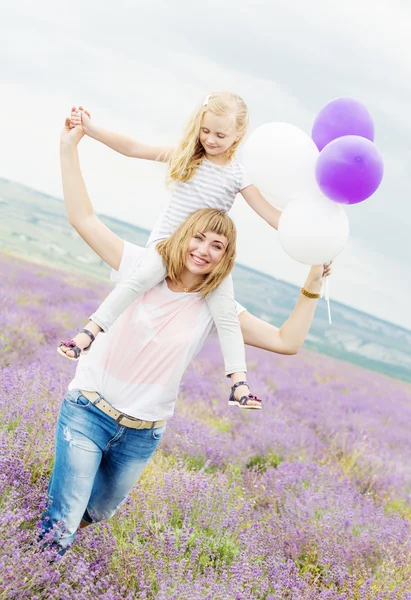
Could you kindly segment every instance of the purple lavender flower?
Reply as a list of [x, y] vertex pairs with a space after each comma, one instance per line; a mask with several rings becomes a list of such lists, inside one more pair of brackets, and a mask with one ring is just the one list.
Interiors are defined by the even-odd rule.
[[80, 531], [72, 548], [59, 560], [53, 550], [44, 551], [36, 541], [36, 526], [45, 503], [47, 482], [52, 467], [55, 423], [60, 401], [75, 369], [73, 363], [59, 359], [55, 349], [60, 340], [72, 334], [82, 315], [86, 319], [109, 289], [63, 272], [0, 256], [3, 284], [0, 290], [0, 533], [0, 599], [120, 600], [182, 600], [319, 600], [411, 600], [411, 472], [408, 458], [411, 454], [411, 386], [339, 361], [305, 351], [297, 356], [279, 356], [248, 348], [249, 377], [253, 390], [265, 399], [263, 412], [254, 413], [227, 406], [228, 391], [217, 341], [203, 350], [186, 374], [176, 409], [158, 452], [126, 503], [112, 520]]

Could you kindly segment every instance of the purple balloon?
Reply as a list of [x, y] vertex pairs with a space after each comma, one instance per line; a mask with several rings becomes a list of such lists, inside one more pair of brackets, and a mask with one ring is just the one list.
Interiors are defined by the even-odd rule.
[[380, 152], [372, 142], [362, 137], [349, 135], [339, 138], [329, 143], [319, 155], [316, 164], [315, 176], [318, 184], [323, 194], [333, 201], [344, 204], [355, 204], [363, 201], [373, 194], [380, 185], [383, 175], [383, 160]]
[[320, 112], [315, 119], [312, 131], [312, 138], [320, 151], [330, 142], [337, 138], [348, 135], [355, 135], [363, 137], [374, 142], [374, 123], [368, 110], [365, 106], [355, 99], [342, 97], [335, 99], [326, 105]]

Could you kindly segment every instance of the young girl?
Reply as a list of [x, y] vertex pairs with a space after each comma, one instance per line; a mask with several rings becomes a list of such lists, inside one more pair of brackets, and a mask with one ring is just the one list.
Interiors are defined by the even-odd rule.
[[[167, 274], [162, 260], [156, 249], [157, 244], [171, 235], [191, 212], [206, 207], [230, 211], [237, 193], [241, 193], [249, 205], [272, 226], [277, 229], [280, 212], [266, 201], [255, 186], [251, 185], [247, 179], [242, 166], [235, 158], [235, 153], [246, 133], [248, 118], [246, 103], [236, 94], [224, 92], [210, 94], [195, 112], [189, 121], [181, 143], [177, 148], [147, 146], [125, 136], [106, 131], [92, 122], [89, 114], [80, 107], [79, 111], [73, 110], [71, 116], [71, 127], [82, 125], [84, 133], [98, 140], [126, 156], [169, 163], [169, 180], [175, 183], [170, 203], [150, 235], [144, 256], [135, 272], [125, 281], [119, 284], [90, 318], [90, 322], [68, 343], [60, 344], [58, 351], [69, 359], [77, 360], [82, 352], [89, 347], [100, 331], [106, 332], [135, 299], [164, 279]], [[233, 384], [229, 402], [245, 408], [261, 408], [261, 403], [248, 393], [244, 345], [235, 304], [231, 274], [220, 285], [216, 290], [205, 297], [216, 326], [225, 364], [225, 374], [230, 376]], [[190, 256], [191, 263], [201, 271], [208, 259], [197, 252]], [[170, 272], [169, 275], [181, 291], [189, 291], [184, 281], [176, 279]]]

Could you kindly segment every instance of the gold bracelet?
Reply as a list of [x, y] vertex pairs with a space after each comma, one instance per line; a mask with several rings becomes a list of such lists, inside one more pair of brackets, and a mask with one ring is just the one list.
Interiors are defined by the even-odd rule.
[[316, 299], [320, 298], [320, 294], [318, 292], [317, 294], [309, 292], [303, 287], [302, 289], [301, 287], [301, 293], [305, 296], [312, 299]]

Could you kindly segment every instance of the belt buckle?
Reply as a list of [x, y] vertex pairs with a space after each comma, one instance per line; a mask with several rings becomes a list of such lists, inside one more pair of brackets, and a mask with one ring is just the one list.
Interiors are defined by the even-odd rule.
[[[120, 415], [116, 420], [119, 425], [121, 425], [123, 419], [127, 419], [130, 421], [138, 423], [138, 426], [133, 427], [131, 428], [140, 429], [144, 421], [141, 419], [135, 418], [131, 418], [128, 416], [122, 413], [120, 413]], [[125, 425], [126, 427], [128, 426], [126, 425]]]

